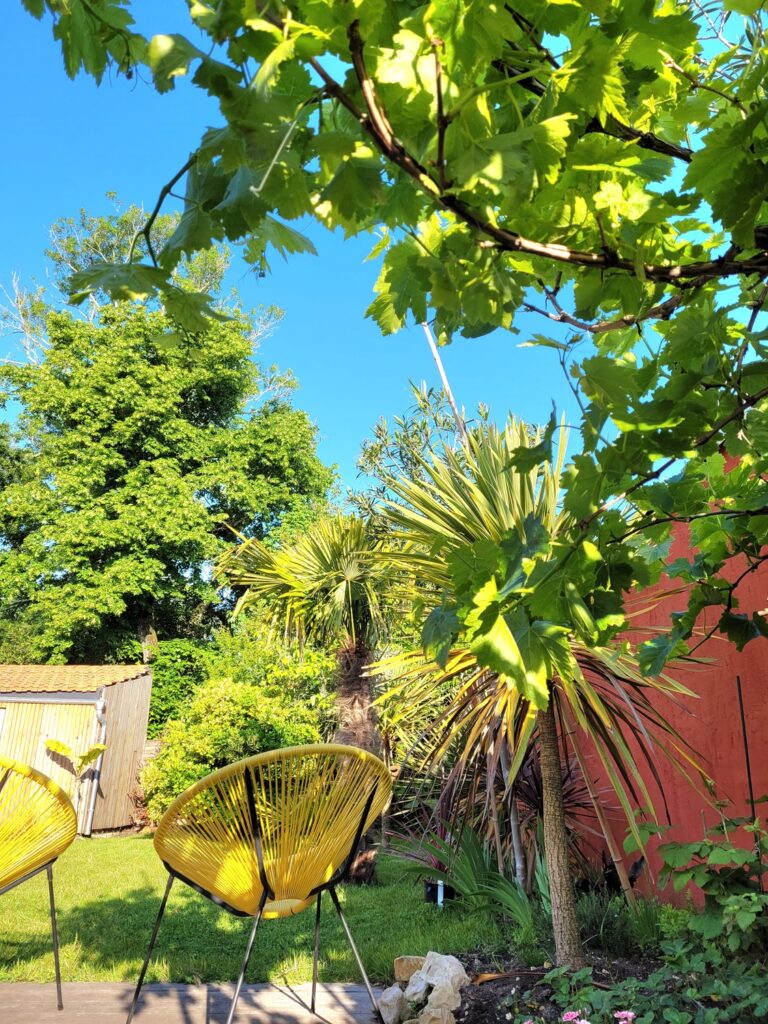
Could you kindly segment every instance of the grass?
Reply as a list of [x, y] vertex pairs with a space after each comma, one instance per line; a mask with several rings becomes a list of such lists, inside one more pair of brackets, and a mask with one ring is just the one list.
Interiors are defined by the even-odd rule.
[[[123, 981], [136, 979], [168, 876], [147, 837], [77, 840], [55, 865], [54, 874], [63, 976], [66, 981]], [[405, 873], [399, 860], [382, 856], [378, 866], [379, 885], [367, 887], [349, 886], [339, 893], [352, 931], [372, 981], [390, 981], [394, 957], [404, 954], [422, 955], [432, 949], [445, 953], [460, 953], [481, 947], [498, 948], [502, 941], [498, 927], [485, 915], [469, 913], [453, 906], [441, 910], [423, 902], [423, 890]], [[173, 888], [147, 980], [168, 982], [227, 981], [237, 978], [251, 920], [231, 916], [178, 882]], [[45, 873], [0, 897], [0, 981], [53, 981], [53, 966]], [[274, 980], [297, 983], [310, 980], [315, 911], [311, 908], [296, 917], [261, 923], [247, 979], [251, 982]], [[358, 981], [357, 969], [328, 896], [322, 903], [320, 981]]]

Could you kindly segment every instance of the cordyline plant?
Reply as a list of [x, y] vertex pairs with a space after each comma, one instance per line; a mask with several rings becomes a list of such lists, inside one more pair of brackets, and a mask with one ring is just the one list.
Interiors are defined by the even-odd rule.
[[543, 433], [512, 419], [503, 431], [487, 424], [470, 431], [464, 451], [425, 461], [419, 482], [402, 477], [386, 480], [393, 498], [382, 509], [398, 545], [388, 555], [413, 582], [413, 588], [442, 594], [442, 602], [423, 621], [423, 648], [382, 662], [399, 679], [386, 698], [412, 716], [414, 705], [429, 706], [450, 679], [455, 682], [441, 710], [424, 729], [431, 742], [428, 759], [435, 761], [458, 746], [460, 770], [500, 766], [511, 786], [534, 737], [538, 743], [543, 794], [543, 834], [552, 900], [552, 916], [558, 963], [576, 965], [582, 961], [563, 805], [562, 766], [558, 740], [571, 749], [588, 778], [587, 760], [595, 753], [639, 842], [635, 809], [654, 806], [637, 759], [645, 760], [653, 773], [660, 750], [684, 772], [694, 764], [686, 745], [657, 707], [659, 697], [691, 697], [690, 691], [666, 675], [644, 676], [628, 643], [617, 636], [626, 625], [621, 594], [634, 582], [615, 546], [605, 556], [591, 541], [569, 550], [570, 537], [579, 526], [559, 503], [558, 481], [565, 453], [562, 429], [554, 462], [541, 462]]

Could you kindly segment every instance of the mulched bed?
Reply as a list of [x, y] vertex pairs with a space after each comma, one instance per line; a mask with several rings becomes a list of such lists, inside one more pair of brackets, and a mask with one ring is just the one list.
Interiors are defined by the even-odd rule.
[[[541, 981], [552, 967], [523, 967], [511, 961], [507, 964], [491, 963], [481, 957], [462, 957], [465, 967], [473, 982], [463, 990], [461, 1007], [456, 1011], [457, 1024], [507, 1024], [518, 1015], [523, 1014], [553, 1022], [560, 1021], [562, 1010], [551, 1002], [552, 988]], [[592, 953], [587, 960], [593, 971], [593, 983], [608, 986], [629, 977], [644, 979], [660, 966], [660, 961], [647, 959], [608, 959]], [[504, 975], [485, 980], [487, 975]]]

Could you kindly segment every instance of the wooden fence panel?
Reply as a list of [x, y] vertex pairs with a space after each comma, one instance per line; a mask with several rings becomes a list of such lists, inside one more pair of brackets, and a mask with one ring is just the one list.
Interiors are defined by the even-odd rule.
[[106, 748], [93, 825], [94, 830], [120, 828], [132, 824], [134, 809], [133, 794], [137, 784], [137, 775], [145, 744], [151, 692], [151, 675], [144, 676], [111, 686], [105, 690], [107, 727]]

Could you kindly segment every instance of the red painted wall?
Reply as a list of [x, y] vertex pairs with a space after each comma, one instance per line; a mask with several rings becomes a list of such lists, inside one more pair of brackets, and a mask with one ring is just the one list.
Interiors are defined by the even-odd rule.
[[[671, 673], [699, 697], [682, 701], [678, 706], [660, 697], [658, 706], [698, 754], [706, 772], [714, 779], [716, 787], [712, 800], [727, 800], [726, 817], [750, 814], [743, 734], [737, 695], [736, 676], [741, 677], [754, 795], [768, 795], [768, 639], [752, 640], [740, 653], [730, 641], [715, 635], [696, 652], [711, 663], [687, 669], [674, 669]], [[664, 838], [690, 842], [702, 836], [704, 828], [719, 821], [718, 811], [685, 783], [660, 753], [655, 765], [660, 773], [672, 828]], [[739, 612], [751, 614], [768, 606], [768, 565], [745, 578], [738, 588]], [[635, 626], [655, 632], [669, 625], [671, 612], [685, 609], [685, 593], [661, 599], [657, 605], [632, 621]], [[655, 851], [659, 840], [649, 843], [649, 862], [638, 891], [656, 892], [655, 880], [661, 862]], [[664, 821], [664, 804], [647, 765], [642, 774], [656, 803], [660, 820]], [[670, 557], [691, 557], [686, 530], [679, 530]], [[715, 607], [704, 612], [698, 624], [704, 633], [716, 623], [723, 609]], [[619, 814], [612, 815], [617, 840], [622, 841], [625, 833]], [[644, 600], [673, 586], [668, 581], [643, 594]], [[608, 784], [597, 766], [594, 779], [601, 788]], [[736, 844], [749, 847], [752, 841], [743, 833]], [[758, 815], [768, 816], [768, 804], [758, 805]], [[740, 569], [734, 565], [728, 578], [733, 579]], [[663, 897], [673, 899], [671, 886]]]

